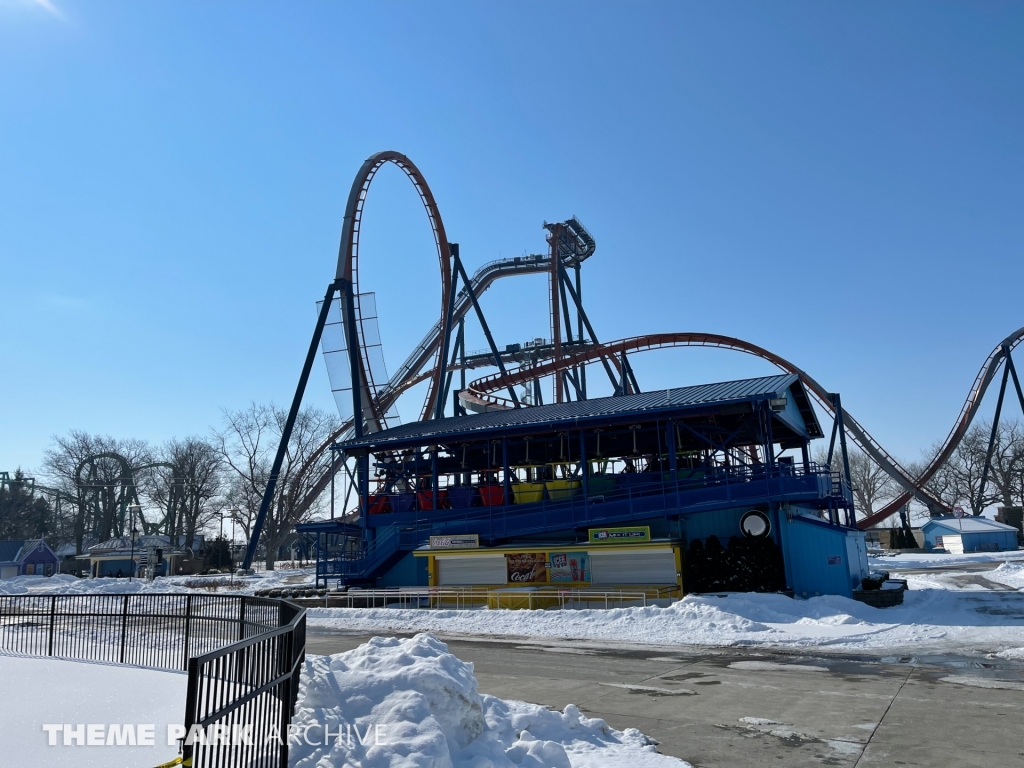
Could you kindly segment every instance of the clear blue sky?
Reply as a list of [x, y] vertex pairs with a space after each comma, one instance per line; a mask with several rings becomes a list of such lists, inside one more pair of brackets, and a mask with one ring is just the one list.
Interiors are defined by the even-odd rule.
[[[52, 435], [74, 428], [155, 441], [207, 431], [225, 408], [290, 399], [314, 319], [314, 303], [333, 276], [344, 204], [354, 172], [368, 155], [383, 148], [406, 152], [424, 171], [467, 266], [544, 249], [542, 222], [578, 215], [599, 241], [584, 277], [588, 309], [603, 340], [668, 329], [710, 331], [740, 336], [786, 356], [844, 397], [844, 405], [893, 452], [909, 459], [946, 433], [986, 353], [1024, 320], [1024, 9], [1021, 3], [575, 3], [99, 2], [0, 0], [0, 404], [0, 468], [37, 467]], [[388, 363], [394, 369], [438, 312], [437, 267], [424, 215], [403, 175], [391, 168], [376, 181], [366, 213], [363, 287], [377, 291]], [[760, 375], [766, 366], [728, 353], [683, 350], [635, 360], [641, 384], [649, 388]], [[484, 303], [501, 344], [548, 334], [544, 280], [535, 278], [494, 288]], [[323, 365], [318, 361], [307, 402], [332, 407]]]

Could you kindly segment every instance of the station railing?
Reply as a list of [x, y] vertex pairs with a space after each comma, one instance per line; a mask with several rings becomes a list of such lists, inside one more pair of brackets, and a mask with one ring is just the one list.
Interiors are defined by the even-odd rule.
[[[287, 727], [294, 711], [305, 648], [305, 609], [288, 601], [237, 595], [139, 594], [37, 595], [0, 595], [0, 650], [29, 655], [130, 665], [188, 672], [184, 720], [187, 736], [197, 725], [204, 736], [214, 733], [231, 734], [231, 738], [182, 740], [182, 763], [198, 768], [249, 768], [257, 766], [288, 768]], [[281, 734], [281, 739], [265, 738], [271, 733]]]
[[537, 587], [525, 589], [481, 587], [453, 587], [443, 587], [368, 589], [351, 589], [341, 592], [327, 592], [323, 595], [301, 599], [302, 604], [308, 607], [343, 608], [446, 609], [462, 610], [485, 607], [497, 608], [594, 609], [620, 607], [631, 605], [655, 605], [662, 601], [678, 599], [679, 587], [639, 586], [627, 589]]

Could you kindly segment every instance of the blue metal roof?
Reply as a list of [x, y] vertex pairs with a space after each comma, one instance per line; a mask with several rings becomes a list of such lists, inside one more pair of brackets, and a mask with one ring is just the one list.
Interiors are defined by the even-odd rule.
[[792, 373], [773, 376], [661, 390], [616, 397], [610, 397], [490, 412], [465, 416], [414, 422], [371, 434], [339, 444], [340, 448], [381, 447], [385, 445], [418, 441], [423, 443], [441, 441], [446, 438], [474, 433], [547, 426], [567, 428], [587, 422], [620, 416], [645, 416], [653, 418], [660, 413], [768, 399], [780, 398], [792, 391], [811, 437], [820, 437], [822, 433], [798, 376]]
[[11, 562], [15, 561], [25, 542], [21, 540], [5, 540], [0, 542], [0, 562]]

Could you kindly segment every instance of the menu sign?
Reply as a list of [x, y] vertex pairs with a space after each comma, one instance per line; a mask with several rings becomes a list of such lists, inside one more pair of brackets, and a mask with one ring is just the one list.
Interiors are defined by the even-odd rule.
[[587, 552], [550, 552], [550, 568], [548, 577], [550, 582], [587, 582], [591, 581], [589, 557]]
[[515, 553], [506, 555], [507, 577], [509, 584], [518, 583], [543, 582], [547, 580], [546, 553]]

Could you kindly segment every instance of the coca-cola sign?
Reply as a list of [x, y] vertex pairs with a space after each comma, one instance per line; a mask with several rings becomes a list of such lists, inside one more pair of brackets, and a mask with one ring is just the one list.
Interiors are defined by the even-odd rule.
[[506, 555], [507, 574], [508, 582], [517, 584], [543, 582], [547, 582], [546, 553], [517, 553]]

